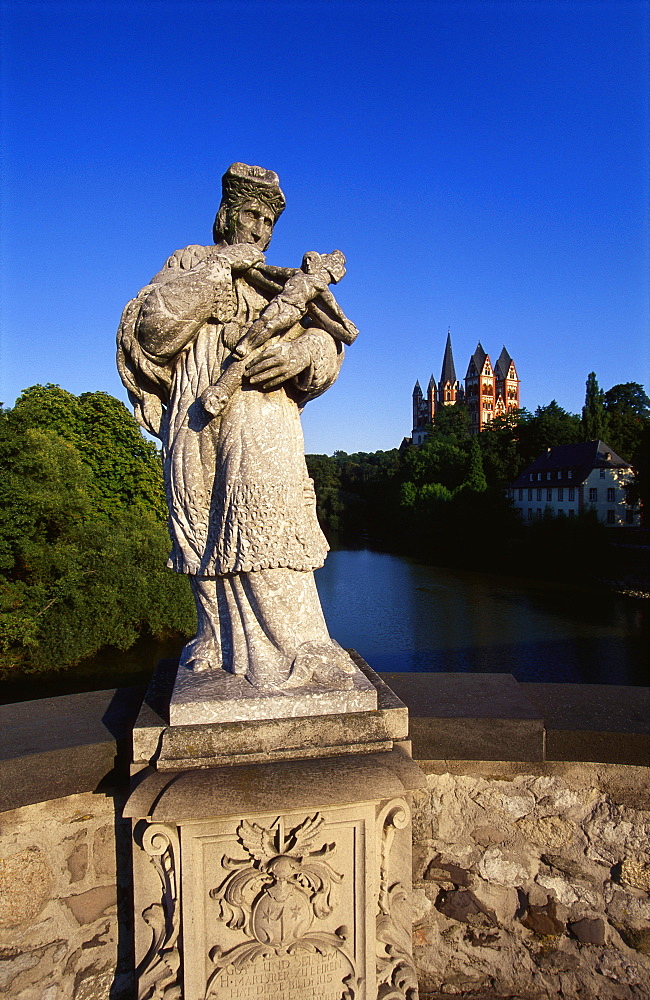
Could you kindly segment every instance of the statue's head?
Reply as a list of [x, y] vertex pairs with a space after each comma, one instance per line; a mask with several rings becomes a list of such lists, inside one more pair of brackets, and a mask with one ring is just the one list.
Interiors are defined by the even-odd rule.
[[285, 199], [279, 185], [279, 178], [275, 172], [256, 166], [234, 162], [222, 177], [222, 201], [216, 216], [213, 231], [214, 243], [251, 243], [257, 245], [264, 251], [270, 242], [273, 226], [285, 207]]

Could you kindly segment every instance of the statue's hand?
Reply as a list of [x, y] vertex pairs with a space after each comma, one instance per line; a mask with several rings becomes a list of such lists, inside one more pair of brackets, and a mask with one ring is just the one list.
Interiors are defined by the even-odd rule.
[[265, 349], [248, 363], [246, 367], [246, 373], [251, 384], [258, 388], [268, 390], [277, 388], [289, 379], [297, 375], [310, 365], [311, 359], [308, 349], [298, 340], [274, 345]]
[[233, 272], [244, 271], [256, 266], [265, 262], [265, 257], [261, 250], [253, 244], [241, 243], [225, 246], [221, 245], [206, 259], [206, 263], [209, 265], [211, 259], [223, 261], [226, 260], [230, 265]]

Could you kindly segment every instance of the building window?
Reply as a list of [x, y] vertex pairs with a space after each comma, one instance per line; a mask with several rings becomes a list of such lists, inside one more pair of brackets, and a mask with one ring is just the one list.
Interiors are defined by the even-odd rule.
[[568, 500], [571, 501], [575, 501], [575, 488], [571, 486], [568, 490]]
[[519, 489], [518, 492], [518, 497], [519, 501], [523, 501], [523, 489]]
[[537, 489], [536, 494], [536, 498], [538, 502], [542, 500], [542, 491], [541, 489]]
[[598, 492], [597, 488], [589, 488], [589, 503], [593, 503], [597, 502], [598, 498]]
[[547, 472], [546, 477], [547, 481], [551, 480], [551, 476], [552, 476], [551, 472]]
[[529, 474], [529, 480], [532, 482], [534, 478], [534, 476], [533, 474]]
[[608, 488], [607, 491], [607, 501], [611, 503], [615, 502], [616, 497], [615, 496], [615, 488]]
[[542, 473], [540, 472], [541, 473], [537, 473], [537, 481], [541, 481], [542, 477]]
[[607, 512], [607, 523], [610, 524], [615, 524], [616, 522], [615, 511], [612, 509], [608, 509]]
[[548, 488], [546, 492], [546, 497], [548, 502], [552, 502], [552, 489]]
[[559, 517], [563, 517], [564, 515], [564, 511], [562, 508], [558, 508], [557, 511], [557, 516]]
[[605, 479], [605, 469], [600, 469], [600, 479]]
[[536, 511], [536, 518], [539, 520], [543, 519], [542, 518], [542, 512], [541, 508], [538, 508]]
[[625, 524], [634, 524], [634, 510], [631, 508], [627, 508], [625, 514]]
[[563, 501], [564, 499], [564, 490], [562, 487], [558, 487], [558, 492], [557, 497], [558, 501]]
[[532, 501], [533, 499], [533, 491], [532, 489], [528, 489], [528, 501]]
[[527, 511], [527, 518], [530, 522], [533, 518], [533, 512], [531, 508], [530, 507]]
[[569, 518], [573, 518], [575, 515], [575, 510], [571, 508], [569, 508], [568, 513]]
[[572, 470], [570, 469], [568, 470], [567, 471], [567, 477], [568, 479], [572, 479]]

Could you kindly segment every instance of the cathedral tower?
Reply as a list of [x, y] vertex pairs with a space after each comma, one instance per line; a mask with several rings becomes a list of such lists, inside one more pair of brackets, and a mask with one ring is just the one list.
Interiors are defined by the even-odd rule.
[[450, 331], [448, 330], [446, 345], [443, 360], [442, 369], [438, 393], [438, 401], [440, 405], [450, 405], [462, 399], [463, 394], [461, 386], [456, 375], [451, 342]]
[[496, 397], [495, 412], [501, 414], [520, 407], [519, 380], [514, 362], [504, 346], [497, 362], [495, 369], [496, 382], [495, 391]]
[[421, 444], [426, 439], [429, 426], [435, 422], [436, 415], [443, 406], [461, 402], [467, 405], [470, 415], [470, 432], [475, 435], [485, 429], [495, 417], [520, 408], [520, 382], [514, 362], [504, 345], [495, 367], [479, 342], [469, 362], [464, 387], [456, 375], [450, 333], [448, 329], [440, 380], [437, 386], [432, 375], [429, 381], [426, 399], [417, 381], [413, 393], [413, 425], [411, 440], [416, 444]]

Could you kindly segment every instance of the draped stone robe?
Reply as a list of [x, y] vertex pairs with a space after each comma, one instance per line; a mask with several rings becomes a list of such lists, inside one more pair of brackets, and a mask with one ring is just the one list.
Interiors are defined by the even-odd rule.
[[[336, 380], [342, 360], [342, 347], [321, 328], [298, 324], [281, 339], [299, 338], [308, 348], [310, 363], [304, 371], [275, 390], [261, 391], [244, 381], [219, 417], [209, 417], [199, 398], [233, 359], [232, 349], [270, 300], [235, 270], [239, 246], [222, 248], [192, 246], [172, 254], [165, 266], [125, 309], [118, 339], [118, 365], [141, 422], [161, 438], [172, 545], [168, 566], [201, 580], [214, 579], [214, 643], [219, 666], [244, 675], [261, 686], [280, 684], [293, 672], [297, 677], [302, 660], [327, 657], [328, 650], [340, 661], [341, 650], [329, 637], [314, 584], [313, 570], [323, 564], [328, 547], [317, 521], [313, 483], [307, 474], [299, 407], [324, 391]], [[277, 337], [267, 342], [265, 348], [279, 342]]]

